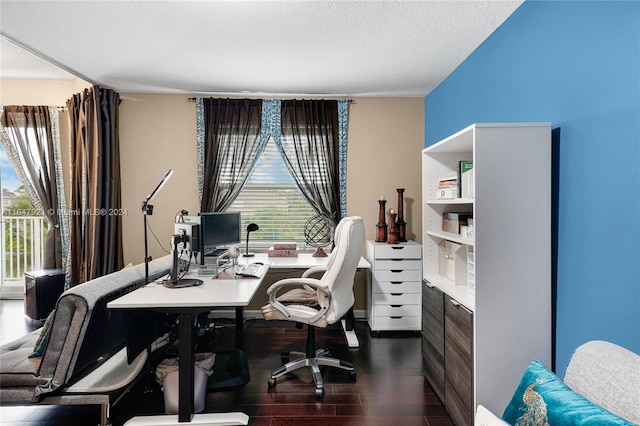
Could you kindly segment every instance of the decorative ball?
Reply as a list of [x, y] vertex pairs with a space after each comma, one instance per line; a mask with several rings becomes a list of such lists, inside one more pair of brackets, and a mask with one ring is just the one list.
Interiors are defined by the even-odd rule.
[[332, 219], [322, 215], [317, 215], [310, 218], [305, 225], [304, 233], [306, 244], [312, 247], [318, 248], [327, 246], [333, 242], [335, 225], [334, 221]]
[[230, 246], [228, 251], [229, 255], [229, 258], [234, 259], [238, 258], [239, 257], [241, 253], [240, 246], [236, 245], [231, 245], [233, 246]]

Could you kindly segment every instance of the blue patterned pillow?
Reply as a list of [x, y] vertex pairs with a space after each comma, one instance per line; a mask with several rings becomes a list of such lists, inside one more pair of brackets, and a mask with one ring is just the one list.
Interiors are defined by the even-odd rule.
[[515, 426], [552, 426], [587, 425], [591, 426], [612, 425], [634, 425], [592, 403], [566, 386], [557, 376], [550, 371], [538, 360], [534, 360], [526, 370], [516, 391], [501, 418]]
[[43, 354], [47, 346], [55, 313], [55, 308], [49, 315], [46, 320], [43, 326], [40, 334], [38, 338], [35, 343], [33, 352], [28, 357], [30, 358], [41, 357]]

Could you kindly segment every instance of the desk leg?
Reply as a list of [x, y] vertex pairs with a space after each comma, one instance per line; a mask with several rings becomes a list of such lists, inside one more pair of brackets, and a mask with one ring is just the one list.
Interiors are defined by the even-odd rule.
[[213, 426], [245, 425], [249, 424], [249, 417], [245, 414], [240, 412], [220, 413], [211, 413], [193, 414], [194, 397], [193, 393], [194, 381], [193, 326], [195, 322], [196, 314], [179, 314], [179, 411], [178, 416], [173, 415], [143, 416], [135, 417], [126, 422], [124, 426], [179, 426], [187, 424]]
[[193, 325], [197, 314], [187, 313], [179, 315], [179, 409], [178, 418], [179, 422], [190, 422], [193, 416], [194, 396], [194, 368], [193, 339]]
[[236, 307], [235, 310], [236, 330], [243, 330], [244, 314], [244, 312], [243, 307]]
[[348, 347], [359, 347], [359, 342], [355, 333], [354, 328], [354, 321], [355, 321], [354, 317], [353, 306], [345, 315], [341, 321], [342, 325], [348, 345]]

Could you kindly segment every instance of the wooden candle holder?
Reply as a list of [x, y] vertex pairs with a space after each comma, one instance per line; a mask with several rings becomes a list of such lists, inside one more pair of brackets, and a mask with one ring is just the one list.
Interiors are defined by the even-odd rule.
[[390, 244], [396, 244], [399, 242], [398, 235], [398, 229], [396, 228], [396, 224], [395, 220], [396, 220], [397, 213], [393, 212], [389, 212], [390, 220], [390, 227], [389, 227], [387, 243]]
[[397, 218], [396, 223], [398, 231], [398, 242], [407, 242], [406, 235], [406, 222], [404, 221], [403, 206], [404, 202], [403, 201], [403, 194], [405, 190], [404, 188], [397, 188], [398, 196], [398, 205]]
[[387, 225], [385, 222], [385, 210], [386, 200], [380, 198], [379, 203], [379, 215], [378, 222], [376, 225], [377, 229], [376, 238], [376, 242], [387, 242]]

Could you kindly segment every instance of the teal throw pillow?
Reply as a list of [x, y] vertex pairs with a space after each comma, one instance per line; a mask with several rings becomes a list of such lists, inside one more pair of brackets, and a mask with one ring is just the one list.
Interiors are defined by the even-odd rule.
[[504, 412], [502, 418], [513, 426], [564, 426], [579, 425], [583, 426], [622, 425], [632, 426], [633, 424], [592, 403], [580, 395], [574, 392], [538, 360], [534, 360], [529, 366], [525, 372], [516, 391]]
[[34, 358], [42, 356], [46, 348], [48, 342], [55, 313], [54, 309], [49, 315], [46, 320], [43, 326], [40, 334], [34, 346], [34, 352], [28, 356], [30, 358]]

